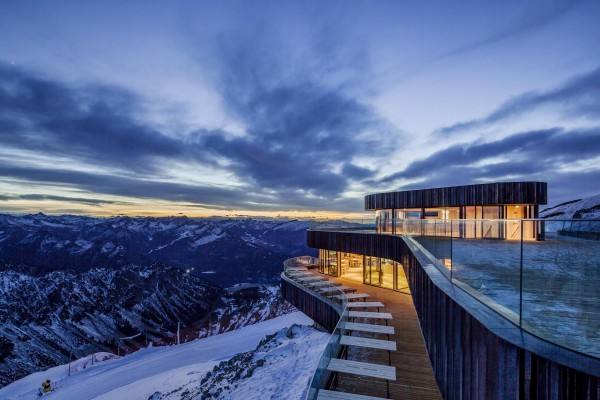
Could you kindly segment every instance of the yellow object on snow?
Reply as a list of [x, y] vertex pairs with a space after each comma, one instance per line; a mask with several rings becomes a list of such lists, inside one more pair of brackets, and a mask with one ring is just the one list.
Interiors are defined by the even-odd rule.
[[42, 382], [42, 384], [41, 384], [43, 392], [46, 393], [52, 391], [51, 384], [50, 380], [45, 380], [47, 381]]

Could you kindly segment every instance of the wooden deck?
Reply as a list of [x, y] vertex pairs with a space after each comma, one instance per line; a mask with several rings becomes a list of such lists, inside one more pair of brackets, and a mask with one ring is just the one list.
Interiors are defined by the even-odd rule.
[[[353, 280], [342, 278], [330, 278], [330, 279], [355, 288], [362, 293], [368, 293], [370, 301], [377, 301], [385, 304], [380, 310], [392, 314], [393, 319], [388, 321], [389, 327], [393, 327], [396, 335], [391, 335], [389, 339], [396, 342], [397, 351], [391, 353], [391, 366], [396, 368], [397, 375], [396, 380], [389, 383], [391, 399], [442, 399], [434, 380], [434, 376], [424, 344], [419, 324], [411, 296], [389, 290], [362, 284]], [[337, 391], [386, 398], [387, 394], [386, 384], [380, 379], [344, 374], [340, 374], [338, 380]], [[347, 359], [370, 363], [387, 365], [390, 355], [388, 351], [349, 345]], [[387, 335], [354, 331], [352, 336], [380, 339], [385, 339]]]

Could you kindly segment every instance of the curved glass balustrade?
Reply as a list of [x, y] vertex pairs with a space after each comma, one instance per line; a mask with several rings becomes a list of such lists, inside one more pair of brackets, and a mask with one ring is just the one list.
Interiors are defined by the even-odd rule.
[[426, 254], [439, 271], [455, 285], [521, 328], [545, 340], [593, 357], [600, 358], [600, 239], [600, 220], [487, 219], [467, 220], [437, 220], [416, 219], [412, 220], [392, 220], [393, 234], [402, 235]]
[[308, 400], [317, 400], [319, 389], [326, 389], [332, 377], [332, 373], [327, 370], [329, 363], [332, 358], [338, 358], [342, 349], [340, 342], [342, 329], [344, 328], [348, 318], [347, 300], [344, 291], [335, 289], [339, 284], [333, 282], [316, 285], [309, 283], [302, 283], [299, 277], [298, 273], [302, 268], [316, 266], [320, 261], [315, 257], [305, 256], [289, 259], [284, 262], [284, 274], [286, 278], [312, 292], [314, 296], [319, 297], [324, 301], [333, 306], [338, 312], [340, 317], [318, 363], [317, 367], [312, 378], [307, 397]]

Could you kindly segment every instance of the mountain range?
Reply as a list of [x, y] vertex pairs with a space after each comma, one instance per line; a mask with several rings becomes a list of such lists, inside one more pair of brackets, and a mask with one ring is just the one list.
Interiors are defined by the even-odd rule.
[[162, 344], [174, 343], [177, 330], [181, 341], [225, 332], [290, 312], [293, 308], [281, 300], [276, 284], [284, 259], [306, 253], [305, 238], [307, 222], [291, 220], [169, 217], [165, 218], [98, 218], [36, 214], [20, 216], [0, 215], [0, 386], [32, 372], [100, 351], [128, 352], [151, 343]]
[[203, 274], [210, 280], [225, 286], [245, 282], [275, 283], [284, 259], [298, 255], [313, 254], [314, 250], [306, 248], [307, 221], [276, 219], [163, 217], [165, 218], [129, 217], [97, 218], [70, 215], [52, 216], [41, 214], [19, 216], [2, 214], [0, 218], [0, 265], [20, 265], [34, 271], [72, 269], [76, 271], [84, 271], [96, 267], [102, 268], [129, 265], [148, 265], [157, 262], [187, 270], [196, 275]]

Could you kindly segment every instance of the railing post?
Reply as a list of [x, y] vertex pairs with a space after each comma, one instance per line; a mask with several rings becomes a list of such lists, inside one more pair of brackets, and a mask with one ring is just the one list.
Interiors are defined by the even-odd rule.
[[520, 221], [521, 226], [520, 241], [520, 263], [519, 270], [520, 268], [519, 289], [519, 327], [522, 327], [522, 320], [523, 298], [523, 236], [523, 228], [524, 228], [523, 224], [524, 220], [522, 218]]
[[[453, 220], [450, 220], [450, 233], [451, 231], [450, 238], [450, 280], [452, 283], [453, 275], [453, 238], [454, 240], [453, 233]], [[459, 228], [460, 230], [460, 226], [459, 224]]]

